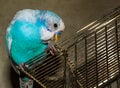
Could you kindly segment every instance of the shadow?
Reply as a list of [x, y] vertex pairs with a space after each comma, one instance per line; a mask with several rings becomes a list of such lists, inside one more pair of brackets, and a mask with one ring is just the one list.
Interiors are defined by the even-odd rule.
[[12, 88], [19, 88], [19, 76], [18, 75], [10, 65], [10, 77]]
[[[20, 88], [19, 85], [19, 76], [10, 65], [10, 77], [12, 88]], [[35, 82], [34, 81], [34, 85], [33, 88], [43, 88]]]

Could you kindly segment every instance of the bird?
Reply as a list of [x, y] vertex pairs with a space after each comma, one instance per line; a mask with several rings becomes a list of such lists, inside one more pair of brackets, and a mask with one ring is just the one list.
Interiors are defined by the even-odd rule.
[[24, 63], [28, 61], [32, 58], [43, 52], [49, 47], [51, 47], [51, 44], [49, 44], [50, 41], [54, 41], [56, 43], [59, 39], [59, 35], [60, 37], [65, 28], [64, 22], [63, 22], [62, 18], [52, 11], [48, 10], [40, 10], [28, 9], [24, 9], [17, 12], [8, 26], [6, 33], [6, 46], [9, 54], [12, 60], [15, 64], [19, 66]]
[[62, 20], [58, 15], [51, 11], [47, 10], [37, 10], [25, 9], [16, 13], [16, 14], [13, 19], [9, 25], [8, 29], [7, 27], [6, 38], [6, 43], [8, 51], [14, 62], [18, 65], [20, 65], [22, 63], [28, 62], [27, 61], [40, 53], [42, 53], [48, 46], [48, 41], [51, 40], [56, 42], [58, 41], [58, 37], [57, 36], [61, 35], [62, 31], [64, 31], [65, 26]]

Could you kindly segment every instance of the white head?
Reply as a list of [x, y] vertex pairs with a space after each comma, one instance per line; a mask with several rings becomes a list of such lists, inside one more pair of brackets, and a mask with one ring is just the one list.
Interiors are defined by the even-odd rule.
[[41, 28], [42, 30], [41, 29], [42, 33], [41, 31], [42, 35], [41, 33], [41, 39], [46, 41], [47, 40], [51, 40], [55, 41], [55, 42], [59, 40], [59, 36], [61, 35], [62, 31], [64, 31], [65, 26], [61, 18], [56, 14], [52, 12], [47, 10], [48, 11], [43, 11], [45, 10], [41, 11], [40, 12], [40, 17], [39, 15], [41, 22], [43, 22], [44, 25], [46, 25]]

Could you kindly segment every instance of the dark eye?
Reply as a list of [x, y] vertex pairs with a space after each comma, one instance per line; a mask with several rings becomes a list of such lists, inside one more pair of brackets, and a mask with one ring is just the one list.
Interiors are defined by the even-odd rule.
[[55, 23], [54, 26], [56, 28], [59, 26]]

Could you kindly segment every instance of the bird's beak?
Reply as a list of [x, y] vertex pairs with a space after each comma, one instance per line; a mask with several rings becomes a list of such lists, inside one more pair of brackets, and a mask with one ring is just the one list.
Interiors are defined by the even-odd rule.
[[56, 42], [60, 39], [60, 35], [57, 35], [56, 33], [55, 38], [55, 42]]
[[56, 33], [55, 36], [55, 42], [56, 42], [60, 39], [62, 32], [63, 31], [60, 31]]

